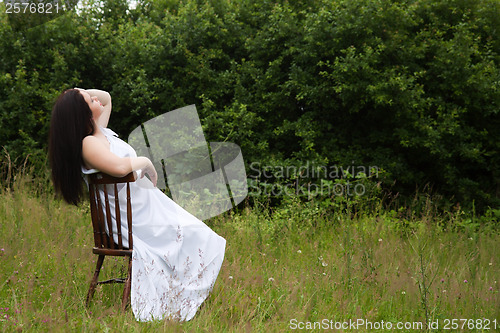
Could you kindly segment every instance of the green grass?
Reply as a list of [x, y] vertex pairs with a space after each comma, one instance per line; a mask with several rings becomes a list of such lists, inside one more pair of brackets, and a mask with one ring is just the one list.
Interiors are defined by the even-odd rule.
[[[0, 191], [0, 331], [55, 332], [77, 331], [114, 332], [202, 331], [215, 332], [276, 332], [287, 331], [300, 322], [343, 321], [362, 319], [373, 322], [425, 322], [439, 320], [442, 329], [445, 319], [458, 318], [500, 320], [499, 292], [500, 248], [498, 233], [491, 227], [487, 233], [480, 228], [442, 228], [444, 223], [460, 225], [460, 215], [445, 220], [439, 215], [407, 219], [397, 213], [380, 211], [374, 213], [353, 215], [319, 209], [315, 202], [302, 203], [292, 199], [286, 208], [271, 210], [257, 207], [243, 209], [238, 213], [228, 213], [208, 221], [209, 225], [227, 240], [227, 249], [224, 263], [212, 294], [192, 321], [184, 323], [164, 322], [136, 323], [130, 309], [120, 313], [122, 285], [99, 286], [90, 307], [85, 308], [85, 300], [96, 257], [90, 252], [93, 244], [88, 206], [72, 207], [53, 199], [50, 193], [39, 189], [27, 175], [14, 181], [11, 187]], [[124, 270], [123, 260], [106, 259], [103, 271], [105, 275]], [[369, 331], [361, 327], [358, 332]]]

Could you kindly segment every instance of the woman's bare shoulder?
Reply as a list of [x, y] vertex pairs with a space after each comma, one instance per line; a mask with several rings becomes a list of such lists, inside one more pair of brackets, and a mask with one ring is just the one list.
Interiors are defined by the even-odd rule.
[[98, 136], [92, 135], [87, 135], [82, 141], [82, 151], [85, 155], [88, 152], [94, 151], [99, 150], [97, 151], [102, 151], [103, 149], [109, 151], [109, 144], [107, 144], [106, 138], [99, 138]]
[[95, 145], [102, 145], [102, 143], [100, 139], [93, 135], [87, 135], [82, 141], [82, 148], [86, 147], [91, 147]]
[[101, 138], [93, 135], [89, 135], [82, 140], [82, 157], [86, 168], [93, 168], [112, 175], [125, 175], [124, 170], [127, 166], [127, 161], [111, 152], [109, 148]]

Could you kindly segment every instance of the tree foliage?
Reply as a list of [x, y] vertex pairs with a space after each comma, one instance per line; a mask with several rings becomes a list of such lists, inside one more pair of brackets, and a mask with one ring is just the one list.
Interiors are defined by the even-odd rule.
[[60, 91], [75, 86], [106, 89], [112, 93], [114, 109], [110, 126], [124, 137], [142, 122], [173, 109], [190, 104], [197, 104], [207, 138], [211, 141], [231, 141], [240, 145], [247, 163], [291, 165], [307, 161], [320, 165], [374, 165], [386, 171], [385, 183], [391, 190], [409, 194], [428, 183], [438, 192], [465, 205], [475, 202], [477, 206], [499, 205], [500, 181], [500, 72], [499, 68], [500, 32], [500, 3], [494, 0], [353, 0], [275, 1], [183, 0], [138, 1], [136, 9], [129, 9], [125, 0], [107, 0], [88, 3], [45, 24], [26, 30], [13, 30], [3, 9], [0, 18], [0, 143], [12, 156], [43, 155], [46, 147], [51, 105]]

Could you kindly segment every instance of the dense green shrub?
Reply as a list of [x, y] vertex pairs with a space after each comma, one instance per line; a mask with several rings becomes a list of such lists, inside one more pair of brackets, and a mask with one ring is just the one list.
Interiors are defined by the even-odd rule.
[[0, 143], [11, 155], [44, 154], [51, 105], [59, 92], [73, 86], [102, 88], [112, 92], [114, 112], [110, 125], [124, 137], [141, 122], [187, 104], [197, 104], [207, 138], [211, 141], [231, 141], [240, 145], [247, 163], [258, 162], [263, 165], [376, 166], [385, 172], [382, 182], [386, 189], [408, 195], [427, 185], [450, 200], [481, 209], [499, 204], [500, 181], [499, 50], [500, 2], [493, 0], [421, 0], [405, 1], [361, 0], [271, 1], [187, 0], [139, 1], [136, 9], [128, 9], [124, 0], [86, 3], [85, 9], [69, 13], [43, 25], [24, 31], [12, 30], [3, 11], [0, 17]]

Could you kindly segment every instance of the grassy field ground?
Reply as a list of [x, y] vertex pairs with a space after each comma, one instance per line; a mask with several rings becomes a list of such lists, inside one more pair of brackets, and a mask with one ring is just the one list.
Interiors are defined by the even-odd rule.
[[[93, 244], [88, 206], [72, 207], [53, 199], [26, 176], [16, 179], [10, 189], [0, 189], [0, 331], [55, 332], [177, 332], [278, 332], [310, 327], [315, 331], [340, 328], [342, 323], [356, 323], [357, 332], [374, 331], [391, 323], [394, 330], [401, 332], [424, 330], [449, 332], [457, 330], [494, 332], [500, 323], [499, 283], [500, 275], [500, 243], [496, 227], [467, 227], [460, 213], [443, 216], [432, 213], [407, 219], [401, 213], [382, 211], [356, 215], [320, 209], [315, 202], [302, 203], [292, 199], [286, 208], [271, 210], [257, 206], [217, 217], [207, 222], [215, 231], [227, 239], [226, 257], [213, 293], [192, 321], [184, 323], [166, 321], [144, 323], [136, 322], [129, 308], [124, 314], [119, 309], [122, 285], [99, 287], [89, 308], [84, 303], [96, 257], [90, 252]], [[123, 261], [111, 259], [104, 263], [104, 275], [124, 270]], [[403, 329], [397, 330], [397, 323], [402, 323]]]

